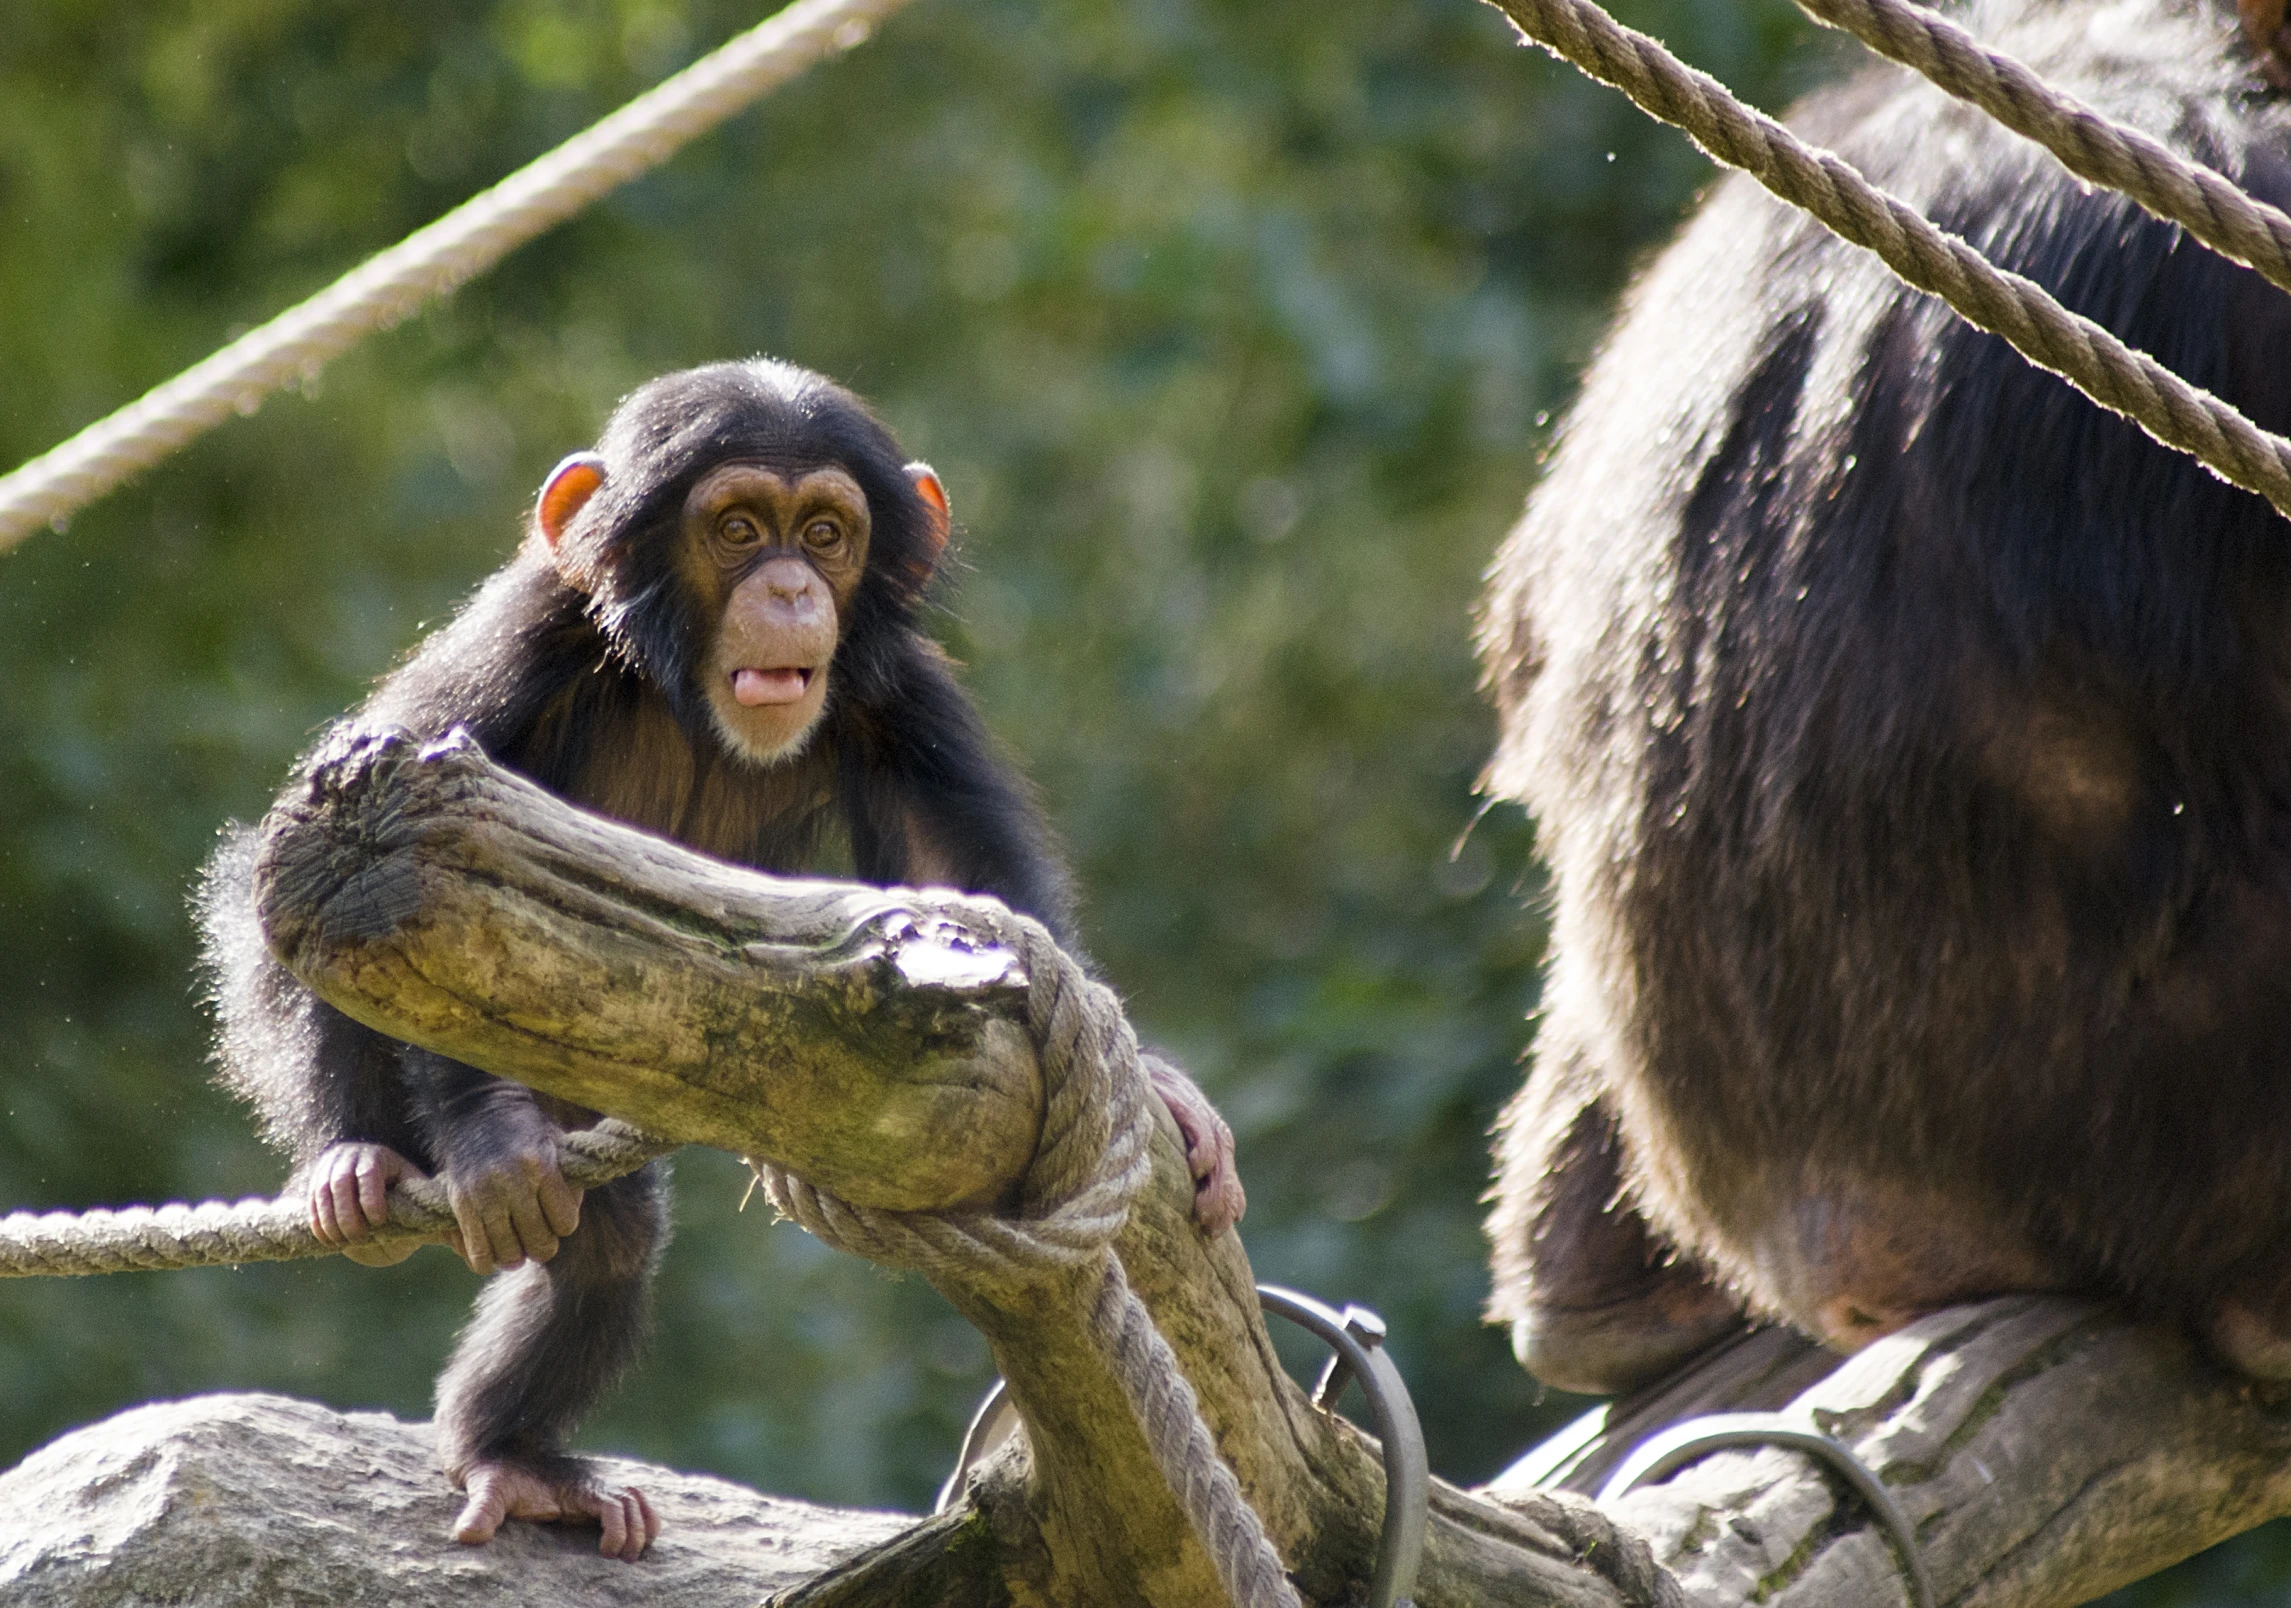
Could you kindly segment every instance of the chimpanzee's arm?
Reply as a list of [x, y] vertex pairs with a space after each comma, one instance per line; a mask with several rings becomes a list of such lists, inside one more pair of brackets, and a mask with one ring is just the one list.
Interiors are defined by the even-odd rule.
[[[313, 1230], [363, 1260], [382, 1260], [355, 1247], [381, 1218], [385, 1190], [393, 1179], [446, 1166], [436, 1091], [407, 1083], [404, 1046], [351, 1020], [304, 988], [268, 952], [255, 911], [254, 870], [259, 844], [255, 830], [234, 827], [208, 863], [195, 901], [218, 1019], [222, 1081], [257, 1108], [268, 1137], [294, 1157], [297, 1183], [310, 1189]], [[317, 761], [364, 727], [405, 727], [426, 738], [465, 725], [497, 758], [572, 671], [581, 624], [577, 601], [543, 564], [519, 563], [501, 572], [361, 708], [329, 731], [297, 768], [295, 787]]]
[[421, 1136], [411, 1121], [394, 1042], [352, 1020], [313, 995], [271, 956], [256, 917], [253, 882], [258, 836], [252, 828], [234, 827], [225, 836], [204, 871], [195, 900], [203, 938], [203, 956], [219, 1021], [218, 1051], [223, 1081], [259, 1111], [267, 1136], [304, 1167], [336, 1143], [361, 1142], [387, 1146], [426, 1166]]

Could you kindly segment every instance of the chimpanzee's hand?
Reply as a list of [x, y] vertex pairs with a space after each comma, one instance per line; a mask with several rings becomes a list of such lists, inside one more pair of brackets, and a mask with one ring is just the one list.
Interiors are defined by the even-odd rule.
[[561, 1238], [577, 1228], [582, 1195], [563, 1180], [557, 1126], [528, 1100], [497, 1101], [478, 1119], [463, 1121], [453, 1137], [443, 1175], [458, 1227], [449, 1239], [455, 1249], [479, 1275], [519, 1266], [528, 1258], [543, 1263], [555, 1256]]
[[1228, 1125], [1188, 1076], [1158, 1057], [1148, 1054], [1139, 1059], [1153, 1089], [1173, 1117], [1184, 1141], [1189, 1168], [1195, 1184], [1194, 1221], [1205, 1233], [1214, 1236], [1241, 1220], [1247, 1200], [1237, 1170], [1233, 1135]]
[[311, 1229], [321, 1242], [338, 1249], [347, 1257], [366, 1266], [390, 1266], [402, 1261], [420, 1247], [417, 1240], [386, 1247], [370, 1244], [371, 1230], [387, 1220], [386, 1193], [391, 1184], [402, 1179], [418, 1179], [425, 1176], [399, 1153], [384, 1145], [362, 1142], [337, 1143], [321, 1154], [310, 1171], [308, 1202]]
[[469, 1497], [451, 1532], [455, 1541], [474, 1546], [491, 1540], [505, 1518], [601, 1526], [600, 1553], [634, 1563], [658, 1535], [662, 1523], [641, 1491], [633, 1487], [607, 1488], [580, 1474], [547, 1472], [507, 1460], [483, 1460], [471, 1466], [459, 1481]]

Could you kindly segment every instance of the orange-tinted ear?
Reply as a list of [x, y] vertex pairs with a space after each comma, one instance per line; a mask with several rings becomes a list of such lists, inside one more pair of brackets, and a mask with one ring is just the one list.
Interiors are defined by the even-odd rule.
[[551, 472], [541, 488], [536, 509], [536, 522], [548, 546], [554, 552], [566, 527], [605, 480], [605, 462], [598, 454], [582, 452], [567, 456]]
[[905, 465], [905, 470], [929, 512], [930, 522], [928, 534], [934, 559], [944, 550], [949, 538], [951, 519], [949, 499], [941, 481], [928, 464], [917, 461]]

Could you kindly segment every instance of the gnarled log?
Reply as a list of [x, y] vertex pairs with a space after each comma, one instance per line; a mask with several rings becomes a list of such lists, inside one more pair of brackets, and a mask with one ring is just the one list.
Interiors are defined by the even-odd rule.
[[[394, 738], [347, 747], [265, 823], [259, 898], [272, 945], [301, 979], [360, 1021], [671, 1137], [763, 1157], [859, 1204], [929, 1211], [1007, 1201], [1026, 1174], [1042, 1127], [1042, 1077], [1023, 1025], [1026, 980], [996, 907], [953, 894], [783, 880], [724, 865], [581, 812], [453, 742], [422, 752]], [[1799, 1405], [1873, 1466], [1908, 1508], [1943, 1601], [2074, 1602], [2291, 1506], [2283, 1465], [2291, 1423], [2170, 1336], [2070, 1302], [2013, 1300], [1940, 1315], [1831, 1370], [1783, 1336], [1756, 1337], [1628, 1413], [1554, 1481], [1590, 1482], [1605, 1448], [1665, 1416], [1804, 1390]], [[1221, 1594], [1105, 1362], [1083, 1338], [1087, 1277], [1047, 1277], [1016, 1293], [952, 1273], [933, 1281], [990, 1340], [1028, 1433], [974, 1477], [965, 1502], [793, 1591], [789, 1602], [1215, 1603]], [[1796, 1453], [1724, 1452], [1606, 1508], [1513, 1479], [1479, 1496], [1436, 1485], [1419, 1604], [1733, 1602], [1858, 1605], [1907, 1600], [1889, 1544], [1835, 1479]], [[1355, 1599], [1374, 1564], [1383, 1482], [1373, 1443], [1310, 1403], [1276, 1364], [1238, 1237], [1199, 1234], [1174, 1130], [1164, 1119], [1155, 1178], [1115, 1248], [1198, 1395], [1205, 1421], [1308, 1600]]]

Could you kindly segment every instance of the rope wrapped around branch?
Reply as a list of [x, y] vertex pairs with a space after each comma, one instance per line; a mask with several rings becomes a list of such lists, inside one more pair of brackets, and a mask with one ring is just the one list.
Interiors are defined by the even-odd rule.
[[885, 1265], [1018, 1285], [1050, 1273], [1100, 1262], [1101, 1281], [1086, 1318], [1091, 1339], [1107, 1357], [1157, 1463], [1209, 1556], [1235, 1608], [1300, 1608], [1300, 1600], [1261, 1524], [1217, 1450], [1174, 1354], [1127, 1280], [1112, 1243], [1151, 1172], [1151, 1122], [1135, 1033], [1110, 990], [1089, 978], [1038, 923], [982, 905], [979, 917], [1020, 960], [1028, 980], [1027, 1017], [1044, 1078], [1045, 1110], [1041, 1141], [1014, 1214], [901, 1212], [850, 1205], [767, 1163], [756, 1169], [777, 1209], [826, 1243]]
[[[851, 1205], [768, 1163], [755, 1166], [777, 1209], [827, 1244], [888, 1266], [1015, 1288], [1051, 1272], [1099, 1264], [1099, 1285], [1084, 1318], [1091, 1339], [1107, 1358], [1157, 1463], [1237, 1608], [1301, 1608], [1277, 1553], [1216, 1448], [1174, 1354], [1131, 1287], [1112, 1246], [1151, 1173], [1151, 1119], [1135, 1034], [1111, 991], [1090, 979], [1039, 924], [982, 901], [975, 916], [1025, 966], [1028, 1024], [1044, 1079], [1045, 1111], [1040, 1142], [1014, 1214], [899, 1212]], [[336, 1254], [311, 1231], [306, 1197], [295, 1193], [272, 1199], [9, 1215], [0, 1219], [0, 1276], [73, 1275], [240, 1264]], [[566, 1182], [587, 1190], [676, 1147], [616, 1120], [562, 1136]], [[392, 1185], [388, 1225], [374, 1232], [379, 1244], [440, 1241], [455, 1224], [441, 1183], [425, 1178]]]

